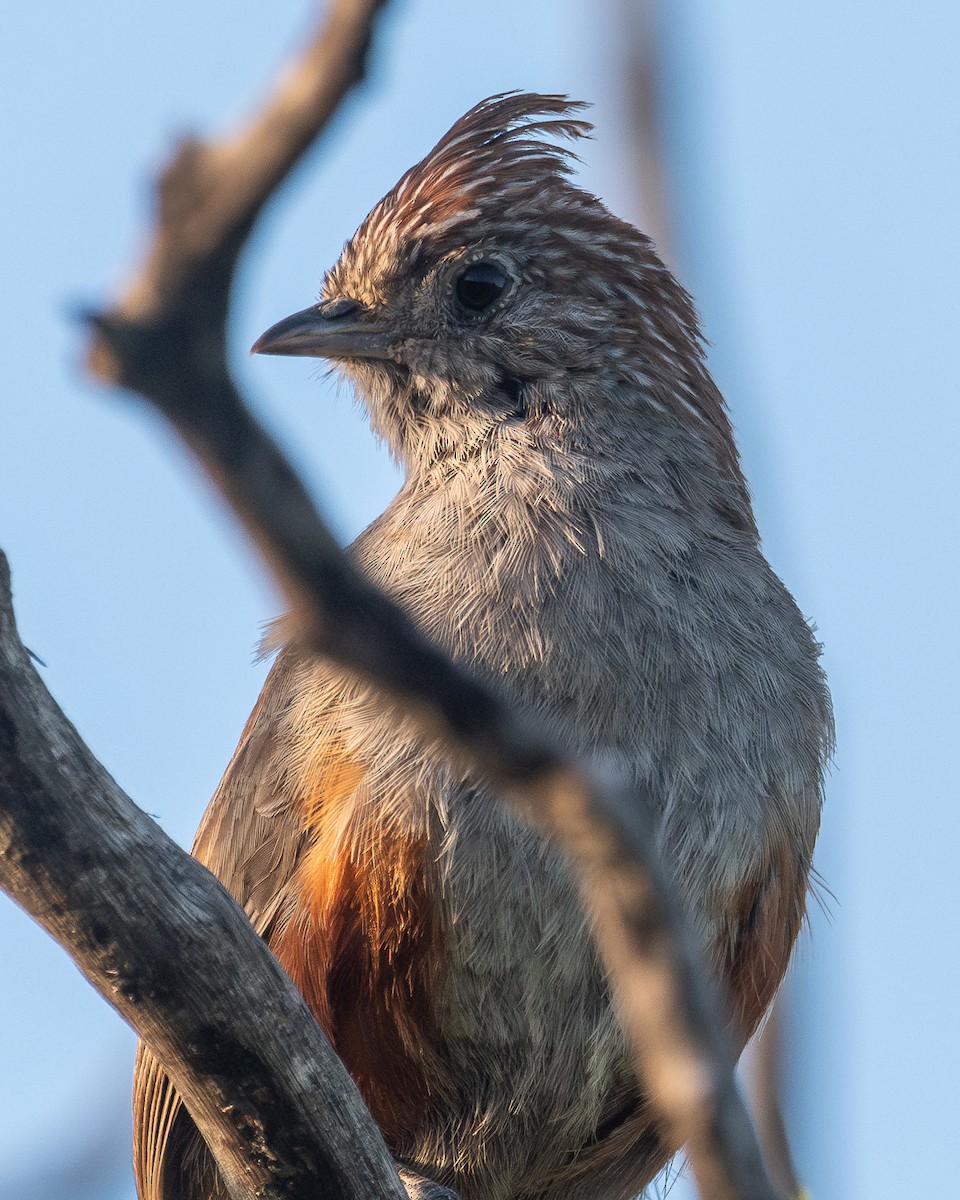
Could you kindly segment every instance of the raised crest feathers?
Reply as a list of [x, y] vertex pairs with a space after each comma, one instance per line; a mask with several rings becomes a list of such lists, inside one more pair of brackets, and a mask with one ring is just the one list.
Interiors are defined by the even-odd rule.
[[587, 106], [565, 96], [515, 92], [500, 93], [481, 101], [459, 119], [424, 158], [411, 167], [375, 207], [357, 231], [347, 249], [357, 251], [367, 244], [437, 238], [454, 223], [468, 222], [484, 212], [529, 199], [531, 193], [540, 194], [551, 181], [560, 185], [578, 160], [573, 150], [559, 142], [588, 137], [592, 124], [575, 116]]

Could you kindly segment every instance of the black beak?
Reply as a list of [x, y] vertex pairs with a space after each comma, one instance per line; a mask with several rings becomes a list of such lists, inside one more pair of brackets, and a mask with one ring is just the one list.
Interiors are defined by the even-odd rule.
[[251, 353], [294, 356], [307, 356], [335, 359], [384, 358], [389, 341], [387, 333], [372, 322], [368, 310], [358, 302], [347, 298], [338, 298], [313, 305], [272, 325], [252, 346]]

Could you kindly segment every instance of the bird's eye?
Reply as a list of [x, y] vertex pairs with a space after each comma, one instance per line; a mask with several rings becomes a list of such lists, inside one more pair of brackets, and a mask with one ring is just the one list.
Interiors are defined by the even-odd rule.
[[479, 261], [467, 265], [455, 279], [455, 295], [460, 305], [471, 314], [480, 314], [490, 308], [503, 294], [509, 281], [507, 274], [498, 264], [488, 261]]

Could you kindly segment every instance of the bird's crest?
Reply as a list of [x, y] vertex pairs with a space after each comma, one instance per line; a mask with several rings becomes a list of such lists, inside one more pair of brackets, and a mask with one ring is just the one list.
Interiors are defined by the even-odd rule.
[[494, 212], [501, 221], [513, 210], [528, 208], [531, 196], [542, 197], [551, 185], [561, 185], [578, 160], [570, 148], [550, 139], [572, 140], [588, 136], [593, 126], [574, 115], [587, 106], [562, 95], [508, 92], [484, 99], [462, 116], [423, 159], [410, 168], [369, 214], [345, 248], [338, 274], [348, 268], [352, 278], [374, 279], [393, 250], [423, 245], [435, 250], [455, 228], [455, 241], [469, 238], [470, 227]]

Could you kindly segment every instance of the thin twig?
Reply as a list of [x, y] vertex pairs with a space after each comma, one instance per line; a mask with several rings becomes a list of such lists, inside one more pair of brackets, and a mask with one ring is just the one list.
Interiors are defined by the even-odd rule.
[[784, 1031], [784, 995], [781, 990], [762, 1028], [754, 1039], [747, 1057], [747, 1089], [759, 1137], [769, 1172], [782, 1195], [798, 1199], [803, 1193], [803, 1187], [793, 1159], [781, 1103], [783, 1067]]
[[[125, 289], [117, 308], [128, 318], [147, 323], [170, 316], [173, 307], [205, 324], [211, 335], [221, 330], [237, 258], [259, 213], [310, 146], [317, 140], [354, 86], [363, 80], [374, 27], [388, 0], [330, 0], [315, 34], [298, 57], [284, 67], [268, 96], [246, 126], [216, 142], [187, 139], [178, 146], [157, 187], [157, 220], [144, 264]], [[110, 375], [106, 360], [94, 368], [100, 375]]]
[[676, 248], [672, 215], [676, 208], [670, 201], [669, 177], [663, 140], [663, 51], [662, 24], [665, 19], [661, 0], [618, 0], [617, 11], [618, 53], [624, 57], [622, 87], [632, 134], [627, 150], [627, 159], [633, 178], [644, 230], [653, 240], [662, 259], [674, 269], [676, 261]]

